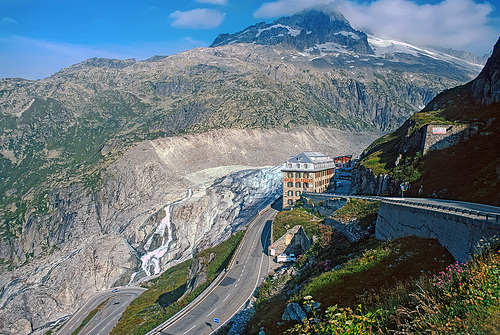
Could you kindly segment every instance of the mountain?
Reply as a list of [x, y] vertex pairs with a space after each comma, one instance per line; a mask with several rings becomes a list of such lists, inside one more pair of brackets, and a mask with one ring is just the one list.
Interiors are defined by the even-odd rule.
[[[66, 68], [45, 79], [33, 81], [14, 78], [0, 79], [0, 332], [8, 334], [43, 333], [55, 322], [73, 312], [93, 293], [146, 276], [143, 259], [163, 245], [159, 224], [167, 215], [165, 208], [171, 208], [172, 242], [157, 261], [162, 270], [204, 248], [220, 242], [239, 229], [257, 206], [263, 205], [277, 195], [279, 172], [269, 168], [304, 150], [320, 151], [334, 156], [359, 152], [384, 132], [397, 128], [407, 117], [427, 104], [437, 93], [468, 81], [477, 75], [482, 67], [449, 55], [395, 41], [385, 41], [356, 32], [341, 15], [312, 12], [283, 19], [280, 25], [306, 30], [298, 35], [301, 39], [284, 38], [277, 44], [236, 43], [192, 50], [166, 57], [156, 56], [144, 61], [93, 58]], [[263, 30], [260, 36], [271, 36], [276, 28]]]
[[[406, 194], [416, 196], [445, 198], [500, 205], [500, 99], [500, 38], [494, 47], [493, 52], [480, 74], [471, 82], [443, 92], [437, 96], [420, 112], [414, 115], [395, 131], [377, 140], [363, 152], [360, 163], [354, 173], [352, 188], [353, 193], [385, 194], [399, 194], [399, 183], [410, 182], [410, 188]], [[433, 125], [440, 125], [447, 135], [443, 138], [432, 139], [428, 129]]]
[[269, 24], [262, 22], [256, 25], [249, 27], [242, 31], [232, 34], [221, 34], [214, 41], [210, 47], [214, 47], [236, 43], [252, 43], [264, 45], [275, 45], [279, 44], [293, 48], [299, 51], [306, 51], [315, 54], [319, 54], [322, 49], [334, 48], [338, 48], [360, 54], [373, 54], [373, 50], [370, 47], [367, 41], [367, 35], [363, 32], [353, 29], [348, 21], [341, 13], [335, 12], [326, 12], [314, 10], [310, 10], [305, 12], [288, 17], [283, 17]]

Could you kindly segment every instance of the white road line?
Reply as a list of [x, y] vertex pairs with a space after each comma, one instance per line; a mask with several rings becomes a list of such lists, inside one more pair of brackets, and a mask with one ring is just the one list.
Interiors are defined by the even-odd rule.
[[223, 302], [229, 298], [230, 294], [226, 295], [228, 296], [223, 300]]
[[[215, 330], [210, 333], [210, 335], [214, 334], [220, 327], [224, 326], [226, 322], [234, 317], [234, 315], [240, 311], [253, 294], [253, 293], [257, 287], [259, 280], [257, 279], [255, 283], [254, 289], [245, 301], [229, 318], [223, 323], [219, 325], [218, 326]], [[261, 257], [261, 260], [259, 268], [258, 277], [259, 278], [261, 274], [262, 266], [265, 254], [264, 253]], [[270, 231], [268, 231], [268, 235], [266, 235], [266, 241], [270, 233]], [[235, 284], [235, 288], [237, 285], [238, 284]]]
[[240, 275], [240, 279], [239, 277], [238, 282], [240, 281], [241, 277]]
[[182, 334], [187, 334], [188, 333], [197, 326], [195, 325], [193, 326], [185, 332]]
[[215, 312], [216, 309], [217, 311], [217, 306], [215, 309], [210, 312], [207, 316], [208, 317], [214, 312]]

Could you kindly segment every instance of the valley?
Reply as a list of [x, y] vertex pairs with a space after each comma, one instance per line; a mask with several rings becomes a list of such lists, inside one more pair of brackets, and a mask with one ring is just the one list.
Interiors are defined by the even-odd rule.
[[[312, 11], [249, 27], [239, 33], [220, 35], [211, 47], [194, 49], [170, 56], [155, 56], [143, 61], [93, 58], [63, 69], [47, 78], [34, 81], [15, 78], [0, 79], [0, 331], [6, 334], [44, 334], [77, 310], [90, 296], [114, 287], [139, 284], [158, 277], [167, 270], [227, 240], [245, 226], [258, 210], [281, 196], [282, 178], [280, 167], [289, 157], [305, 150], [323, 152], [333, 156], [364, 153], [361, 160], [384, 151], [376, 146], [388, 138], [409, 138], [410, 133], [400, 129], [409, 116], [432, 104], [433, 112], [443, 110], [446, 98], [433, 99], [441, 92], [472, 80], [483, 68], [480, 60], [381, 38], [353, 29], [343, 15]], [[372, 170], [363, 175], [378, 191], [389, 189], [399, 181], [391, 176], [390, 165], [397, 159], [391, 153], [385, 176], [380, 177]], [[476, 98], [490, 101], [490, 97], [479, 96], [485, 86], [475, 85]], [[353, 181], [351, 188], [367, 194], [359, 182]], [[482, 130], [488, 132], [498, 124], [493, 121]], [[404, 164], [411, 161], [402, 144]]]

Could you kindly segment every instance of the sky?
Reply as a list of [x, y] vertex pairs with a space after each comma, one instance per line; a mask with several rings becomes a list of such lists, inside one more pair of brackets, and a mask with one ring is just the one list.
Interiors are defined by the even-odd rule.
[[310, 8], [329, 8], [341, 11], [354, 28], [379, 37], [396, 39], [422, 46], [431, 45], [468, 51], [480, 56], [490, 52], [500, 35], [500, 0], [413, 0], [241, 0], [36, 0], [0, 0], [0, 78], [17, 77], [28, 79], [40, 79], [51, 75], [63, 68], [93, 57], [143, 60], [156, 55], [170, 55], [198, 47], [208, 47], [220, 33], [234, 33], [261, 21], [271, 22], [282, 16], [288, 16]]

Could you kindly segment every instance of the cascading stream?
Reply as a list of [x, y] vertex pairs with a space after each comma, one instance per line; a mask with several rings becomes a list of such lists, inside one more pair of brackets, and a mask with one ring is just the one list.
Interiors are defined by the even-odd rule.
[[[160, 263], [161, 258], [166, 254], [173, 239], [171, 224], [171, 211], [172, 205], [180, 203], [192, 197], [192, 190], [189, 188], [187, 197], [183, 199], [168, 205], [165, 208], [166, 215], [161, 221], [153, 234], [149, 238], [144, 247], [148, 252], [141, 257], [142, 267], [147, 276], [158, 275], [161, 272]], [[162, 239], [162, 245], [154, 250], [150, 251], [149, 250], [155, 235], [160, 235]], [[132, 281], [137, 273], [134, 273], [131, 278], [131, 283]], [[165, 228], [167, 231], [167, 238], [165, 242]], [[153, 271], [150, 270], [153, 266]]]

